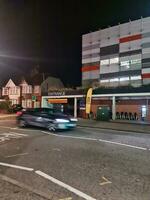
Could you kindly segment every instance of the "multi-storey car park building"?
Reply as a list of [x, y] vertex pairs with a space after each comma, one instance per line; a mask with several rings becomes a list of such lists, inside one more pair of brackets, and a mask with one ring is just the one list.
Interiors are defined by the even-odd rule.
[[142, 18], [138, 20], [132, 21], [122, 24], [93, 32], [83, 35], [82, 40], [82, 86], [86, 87], [98, 82], [102, 86], [108, 87], [113, 86], [113, 87], [127, 85], [132, 85], [136, 87], [141, 85], [150, 84], [150, 17], [146, 18]]

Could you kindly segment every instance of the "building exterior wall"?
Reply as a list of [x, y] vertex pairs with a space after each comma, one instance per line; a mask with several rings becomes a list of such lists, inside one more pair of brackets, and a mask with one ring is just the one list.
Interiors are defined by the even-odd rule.
[[85, 87], [90, 85], [94, 82], [97, 81], [100, 85], [108, 87], [111, 86], [128, 85], [139, 86], [143, 84], [150, 84], [150, 17], [138, 19], [137, 20], [111, 27], [101, 30], [86, 34], [82, 36], [82, 85]]
[[[146, 101], [148, 100], [143, 99], [139, 100], [140, 99], [133, 100], [129, 99], [131, 100], [116, 100], [116, 114], [118, 111], [120, 115], [122, 111], [124, 114], [125, 112], [134, 114], [135, 113], [137, 114], [137, 118], [138, 120], [142, 120], [142, 106], [146, 106], [147, 110], [147, 112], [146, 116], [144, 120], [149, 121], [150, 121], [150, 100]], [[96, 116], [97, 110], [99, 106], [109, 106], [111, 111], [112, 105], [112, 100], [107, 100], [109, 99], [104, 100], [98, 99], [96, 100], [92, 99], [91, 110], [91, 111], [93, 114], [94, 118], [96, 118]], [[85, 111], [86, 110], [82, 111], [82, 117], [88, 117], [85, 115]]]

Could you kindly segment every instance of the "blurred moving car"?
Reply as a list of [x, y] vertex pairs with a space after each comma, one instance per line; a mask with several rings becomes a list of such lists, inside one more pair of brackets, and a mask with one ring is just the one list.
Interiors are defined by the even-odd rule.
[[33, 109], [30, 109], [24, 110], [17, 112], [17, 120], [19, 127], [25, 127], [29, 125], [34, 126], [46, 128], [51, 131], [60, 130], [72, 129], [76, 127], [77, 123], [77, 119], [68, 115], [64, 114], [53, 109], [47, 108], [37, 108]]

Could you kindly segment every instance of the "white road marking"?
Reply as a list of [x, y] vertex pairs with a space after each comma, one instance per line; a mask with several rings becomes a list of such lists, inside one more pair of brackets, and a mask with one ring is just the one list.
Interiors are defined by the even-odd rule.
[[54, 183], [64, 188], [77, 195], [78, 196], [79, 196], [87, 200], [96, 200], [96, 199], [78, 190], [74, 188], [69, 185], [66, 184], [61, 181], [59, 181], [59, 180], [52, 177], [46, 174], [41, 171], [37, 170], [36, 172], [35, 170], [35, 173], [44, 178], [49, 180]]
[[117, 142], [114, 142], [106, 140], [99, 139], [100, 143], [101, 142], [112, 144], [123, 146], [124, 146], [137, 149], [146, 151], [147, 149], [147, 148], [136, 146], [131, 145]]
[[68, 198], [58, 199], [61, 200], [72, 200], [72, 197], [66, 197]]
[[6, 163], [0, 162], [0, 166], [3, 166], [13, 168], [19, 169], [27, 171], [32, 171], [35, 169], [31, 168], [30, 168], [22, 166], [15, 165]]
[[1, 143], [5, 141], [7, 141], [11, 139], [17, 139], [23, 137], [28, 137], [26, 136], [28, 135], [19, 133], [13, 132], [10, 132], [6, 133], [0, 133], [0, 143]]
[[14, 132], [10, 132], [10, 133], [20, 136], [26, 136], [24, 137], [28, 136], [25, 134]]
[[5, 156], [5, 158], [9, 158], [13, 157], [20, 156], [28, 155], [28, 153], [21, 153], [23, 154], [18, 154], [7, 156]]
[[105, 182], [101, 182], [100, 185], [101, 186], [108, 184], [111, 184], [112, 182], [108, 180], [108, 179], [103, 176], [102, 178], [104, 181]]
[[77, 137], [79, 136], [75, 137], [76, 136], [62, 135], [54, 134], [50, 132], [42, 131], [42, 133], [43, 133], [54, 136], [59, 137], [65, 138], [78, 139], [87, 140], [98, 141], [98, 139], [93, 138], [79, 137], [81, 136]]
[[149, 150], [150, 150], [150, 149], [143, 147], [136, 146], [122, 143], [118, 142], [113, 142], [108, 140], [98, 139], [90, 138], [86, 137], [88, 138], [84, 137], [72, 136], [61, 135], [50, 133], [52, 132], [40, 131], [43, 133], [54, 136], [59, 137], [65, 138], [78, 139], [84, 140], [97, 141], [106, 143], [118, 145], [132, 148], [146, 151]]

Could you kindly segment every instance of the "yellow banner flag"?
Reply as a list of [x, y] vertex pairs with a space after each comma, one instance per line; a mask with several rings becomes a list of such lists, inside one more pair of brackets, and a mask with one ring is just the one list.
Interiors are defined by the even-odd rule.
[[92, 90], [94, 89], [90, 88], [89, 89], [87, 93], [86, 100], [86, 114], [89, 114], [91, 109], [91, 104], [92, 94]]

